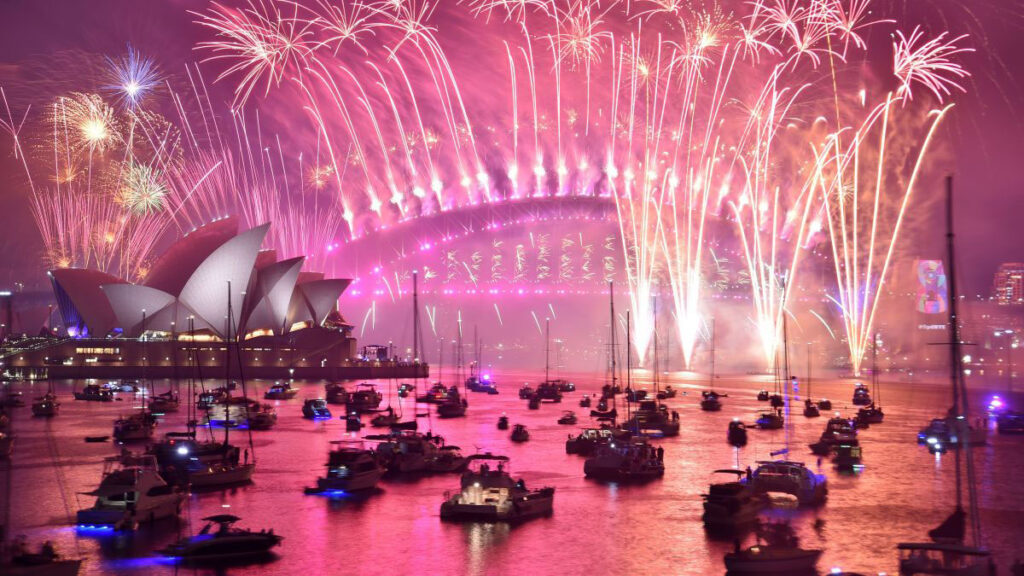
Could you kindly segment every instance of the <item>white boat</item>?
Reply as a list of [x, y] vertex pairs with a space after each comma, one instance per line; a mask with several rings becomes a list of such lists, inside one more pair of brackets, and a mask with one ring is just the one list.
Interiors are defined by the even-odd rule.
[[721, 528], [731, 528], [752, 523], [757, 517], [758, 512], [767, 504], [766, 499], [746, 483], [742, 482], [743, 471], [731, 469], [715, 470], [715, 475], [726, 480], [711, 483], [707, 494], [702, 495], [704, 512], [702, 516], [703, 523], [710, 529]]
[[383, 440], [378, 446], [376, 452], [388, 472], [401, 474], [414, 473], [449, 472], [461, 470], [466, 464], [466, 460], [457, 446], [446, 446], [442, 437], [434, 435], [427, 435], [413, 431], [402, 431], [394, 434], [367, 437], [372, 440]]
[[801, 462], [781, 460], [757, 462], [758, 467], [753, 471], [750, 482], [755, 491], [762, 493], [773, 492], [787, 493], [795, 496], [801, 505], [815, 505], [823, 503], [827, 497], [827, 478], [823, 475], [814, 473]]
[[123, 442], [147, 440], [153, 436], [157, 423], [156, 419], [151, 413], [143, 412], [115, 420], [113, 427], [113, 437], [119, 441]]
[[511, 477], [508, 457], [488, 454], [470, 456], [469, 469], [462, 475], [459, 493], [447, 493], [440, 509], [441, 518], [449, 520], [484, 521], [503, 521], [512, 522], [538, 516], [552, 514], [555, 488], [547, 487], [536, 490], [528, 490], [523, 479], [515, 480]]
[[329, 452], [326, 476], [318, 478], [316, 488], [307, 488], [306, 493], [329, 493], [334, 491], [355, 492], [375, 488], [385, 472], [385, 468], [380, 464], [374, 452], [366, 449], [360, 441], [334, 441], [330, 443], [337, 447]]
[[97, 497], [92, 507], [77, 512], [77, 524], [81, 526], [113, 526], [117, 529], [124, 528], [133, 528], [136, 524], [149, 522], [177, 515], [185, 495], [179, 488], [169, 485], [159, 473], [157, 459], [151, 455], [129, 455], [122, 457], [114, 457], [105, 459], [101, 482], [95, 490], [83, 494]]
[[252, 463], [237, 464], [237, 462], [221, 461], [204, 463], [197, 462], [189, 468], [187, 475], [188, 481], [192, 488], [212, 488], [244, 484], [250, 482], [256, 465]]
[[620, 482], [642, 482], [660, 478], [664, 473], [663, 461], [657, 455], [657, 450], [643, 441], [617, 440], [598, 446], [593, 456], [587, 459], [584, 464], [585, 477], [603, 481]]
[[[257, 532], [233, 528], [233, 524], [241, 519], [231, 515], [217, 515], [204, 518], [209, 523], [195, 536], [185, 538], [158, 551], [162, 555], [178, 558], [186, 562], [211, 561], [243, 558], [268, 554], [273, 547], [280, 545], [283, 538], [274, 534], [273, 530]], [[212, 529], [216, 523], [217, 529]]]

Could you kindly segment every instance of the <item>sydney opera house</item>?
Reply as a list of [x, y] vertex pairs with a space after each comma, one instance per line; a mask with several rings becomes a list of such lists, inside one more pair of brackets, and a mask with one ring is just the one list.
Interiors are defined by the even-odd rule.
[[[338, 309], [338, 300], [352, 280], [324, 278], [322, 273], [303, 271], [304, 257], [278, 260], [275, 250], [261, 250], [270, 223], [240, 232], [236, 218], [227, 217], [200, 227], [175, 242], [155, 261], [140, 283], [134, 284], [98, 270], [66, 268], [49, 272], [66, 337], [8, 357], [5, 369], [55, 377], [186, 377], [191, 369], [210, 377], [224, 376], [225, 367], [233, 365], [231, 377], [238, 377], [240, 365], [247, 376], [269, 378], [340, 378], [411, 377], [426, 366], [400, 361], [383, 348], [373, 347], [358, 352], [351, 330]], [[228, 360], [227, 341], [239, 343]]]

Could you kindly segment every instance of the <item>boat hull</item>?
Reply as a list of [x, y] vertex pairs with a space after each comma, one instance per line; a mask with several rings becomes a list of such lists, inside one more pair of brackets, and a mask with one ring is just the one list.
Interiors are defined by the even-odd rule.
[[546, 488], [525, 498], [516, 499], [511, 506], [503, 507], [491, 505], [459, 504], [457, 495], [441, 504], [440, 514], [442, 519], [455, 521], [486, 522], [514, 522], [552, 514], [553, 508], [554, 489]]
[[83, 560], [57, 560], [57, 561], [35, 564], [18, 565], [12, 564], [0, 564], [0, 572], [6, 576], [77, 576]]
[[189, 484], [194, 488], [209, 488], [242, 484], [250, 482], [255, 466], [254, 464], [246, 464], [227, 468], [220, 468], [213, 466], [190, 472], [188, 476]]
[[375, 471], [363, 473], [347, 478], [317, 478], [317, 490], [322, 491], [339, 490], [347, 492], [353, 492], [374, 489], [383, 475], [383, 469]]
[[730, 553], [725, 556], [725, 563], [727, 570], [751, 574], [787, 574], [798, 573], [813, 570], [822, 552], [818, 550], [808, 550], [777, 557], [767, 555], [762, 557], [751, 555]]
[[139, 523], [148, 523], [170, 517], [175, 517], [179, 514], [181, 503], [184, 497], [179, 491], [172, 496], [160, 497], [158, 501], [152, 503], [143, 508], [138, 508], [132, 512], [119, 508], [91, 508], [78, 511], [76, 517], [77, 525], [98, 526], [119, 526], [126, 522], [130, 524]]

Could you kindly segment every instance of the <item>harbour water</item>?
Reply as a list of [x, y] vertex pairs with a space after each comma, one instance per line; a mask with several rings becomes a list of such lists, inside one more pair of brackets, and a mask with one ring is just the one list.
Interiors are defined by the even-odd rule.
[[[788, 445], [789, 459], [803, 461], [829, 476], [828, 504], [815, 509], [772, 508], [764, 517], [790, 519], [804, 546], [826, 550], [817, 568], [824, 574], [834, 567], [866, 574], [897, 573], [895, 543], [921, 540], [951, 512], [954, 502], [954, 454], [933, 455], [916, 443], [916, 431], [948, 408], [950, 393], [937, 374], [934, 382], [882, 382], [885, 422], [860, 432], [865, 468], [858, 475], [840, 475], [806, 448], [821, 433], [827, 417], [807, 420], [795, 408], [784, 431], [749, 430], [749, 444], [737, 452], [725, 442], [728, 422], [735, 417], [750, 423], [767, 404], [756, 400], [756, 390], [773, 387], [768, 376], [723, 375], [715, 388], [726, 395], [722, 412], [702, 413], [697, 405], [704, 382], [683, 373], [662, 380], [681, 392], [666, 404], [681, 415], [681, 435], [656, 442], [665, 449], [665, 478], [638, 487], [603, 484], [584, 479], [582, 457], [565, 455], [564, 439], [578, 428], [555, 423], [563, 410], [576, 410], [582, 427], [590, 421], [578, 403], [580, 396], [597, 392], [605, 381], [598, 375], [565, 375], [579, 387], [559, 404], [545, 404], [531, 411], [516, 393], [522, 382], [539, 382], [543, 374], [498, 372], [500, 395], [470, 394], [467, 418], [420, 420], [420, 431], [432, 430], [468, 454], [489, 451], [510, 456], [514, 475], [523, 477], [529, 487], [555, 486], [554, 515], [518, 525], [442, 523], [438, 511], [445, 491], [459, 487], [457, 474], [399, 480], [385, 479], [376, 493], [360, 498], [332, 499], [302, 493], [323, 472], [330, 441], [352, 436], [339, 418], [315, 422], [301, 418], [302, 398], [323, 396], [323, 383], [295, 383], [302, 390], [294, 400], [274, 401], [280, 420], [272, 431], [252, 432], [257, 470], [252, 485], [190, 496], [179, 522], [168, 521], [123, 534], [78, 532], [71, 524], [76, 509], [91, 505], [91, 497], [80, 495], [97, 485], [104, 457], [115, 455], [120, 448], [110, 443], [84, 443], [84, 437], [110, 435], [112, 420], [132, 409], [132, 399], [110, 403], [73, 401], [71, 380], [54, 384], [63, 405], [58, 418], [32, 418], [28, 408], [12, 408], [16, 444], [11, 463], [0, 463], [10, 535], [25, 534], [33, 544], [52, 539], [61, 553], [86, 558], [81, 574], [108, 575], [211, 573], [172, 566], [152, 551], [201, 528], [201, 517], [227, 512], [241, 517], [240, 527], [268, 528], [285, 537], [275, 562], [223, 570], [230, 574], [664, 574], [697, 575], [724, 573], [723, 555], [734, 547], [733, 539], [714, 540], [703, 528], [701, 499], [714, 469], [751, 465]], [[1024, 553], [1023, 438], [997, 435], [993, 427], [987, 445], [975, 448], [978, 493], [986, 545], [994, 550], [1000, 573]], [[851, 416], [852, 380], [814, 381], [813, 396], [831, 398], [836, 410]], [[515, 444], [495, 424], [502, 412], [530, 429], [531, 441]], [[157, 433], [183, 429], [185, 410], [162, 417]], [[43, 394], [45, 382], [12, 384], [29, 396]], [[412, 398], [401, 401], [393, 393], [383, 401], [410, 415]], [[988, 393], [975, 381], [972, 408], [981, 408]], [[270, 382], [250, 382], [249, 395], [260, 398]], [[234, 432], [241, 446], [246, 432]], [[157, 393], [168, 384], [157, 382]]]

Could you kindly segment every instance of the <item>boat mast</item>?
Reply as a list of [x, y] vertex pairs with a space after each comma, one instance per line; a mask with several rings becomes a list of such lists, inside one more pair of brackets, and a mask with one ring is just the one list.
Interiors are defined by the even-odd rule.
[[657, 301], [654, 297], [653, 332], [654, 342], [653, 359], [653, 382], [655, 397], [656, 399], [657, 397], [659, 386], [659, 352], [658, 348], [657, 305]]
[[627, 385], [626, 389], [627, 393], [626, 398], [627, 419], [627, 423], [630, 417], [630, 408], [631, 408], [628, 395], [632, 389], [631, 388], [631, 368], [632, 364], [631, 345], [631, 317], [630, 312], [627, 308], [626, 321], [626, 331], [627, 381]]
[[226, 345], [225, 376], [225, 400], [224, 404], [225, 408], [224, 428], [225, 432], [224, 438], [225, 458], [227, 454], [230, 427], [228, 424], [230, 409], [229, 399], [230, 397], [230, 373], [232, 322], [231, 281], [227, 280], [227, 305], [228, 309], [226, 333], [225, 341]]
[[872, 348], [872, 393], [874, 397], [874, 402], [877, 406], [881, 405], [880, 401], [879, 386], [877, 362], [877, 351], [878, 335], [877, 333], [873, 335]]
[[812, 347], [811, 343], [807, 343], [807, 374], [806, 378], [807, 386], [807, 397], [809, 400], [812, 398], [811, 391], [811, 378], [812, 356]]
[[546, 318], [545, 327], [545, 383], [550, 382], [549, 375], [549, 369], [550, 335], [550, 318]]
[[614, 304], [613, 282], [609, 281], [610, 322], [610, 343], [611, 377], [611, 385], [614, 391], [617, 382], [616, 365], [615, 319]]
[[715, 369], [716, 329], [715, 319], [712, 318], [711, 340], [710, 359], [711, 363], [710, 368], [710, 387], [712, 391], [714, 391]]

